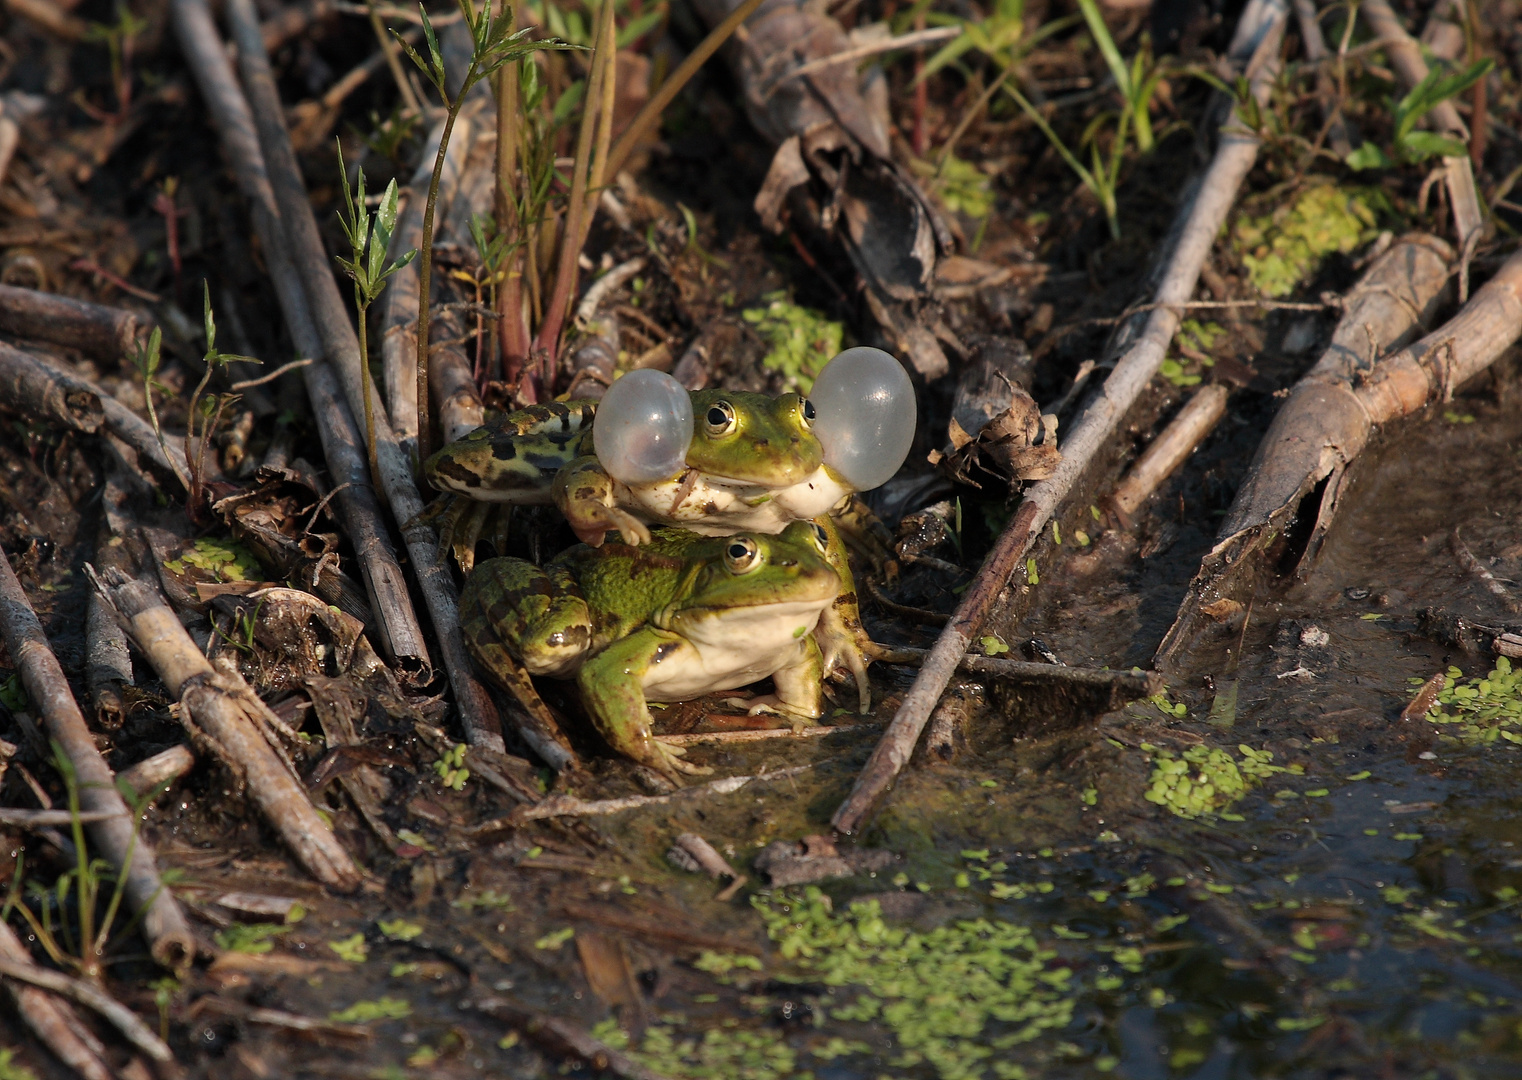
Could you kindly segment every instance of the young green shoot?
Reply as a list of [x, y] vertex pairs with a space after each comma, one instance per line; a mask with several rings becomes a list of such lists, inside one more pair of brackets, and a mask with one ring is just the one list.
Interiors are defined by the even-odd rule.
[[446, 107], [445, 121], [433, 168], [425, 204], [419, 270], [419, 306], [416, 360], [419, 464], [431, 451], [431, 434], [429, 422], [428, 371], [431, 270], [435, 212], [444, 163], [455, 122], [470, 90], [480, 81], [491, 76], [507, 64], [542, 50], [565, 49], [573, 47], [557, 40], [531, 41], [532, 26], [514, 32], [514, 12], [509, 6], [495, 12], [490, 1], [477, 10], [472, 0], [458, 0], [461, 14], [472, 41], [471, 56], [457, 93], [450, 95], [438, 39], [424, 6], [419, 4], [427, 51], [427, 58], [393, 30], [395, 39], [436, 90]]
[[1391, 167], [1399, 163], [1416, 164], [1433, 157], [1459, 157], [1468, 154], [1465, 145], [1453, 136], [1431, 131], [1416, 130], [1416, 124], [1431, 110], [1475, 85], [1494, 68], [1494, 60], [1486, 58], [1459, 72], [1448, 73], [1435, 69], [1398, 101], [1391, 101], [1394, 124], [1394, 161], [1374, 143], [1366, 141], [1346, 157], [1346, 163], [1355, 170]]
[[[363, 168], [359, 169], [355, 189], [349, 187], [340, 143], [338, 151], [341, 182], [345, 204], [339, 215], [351, 252], [350, 258], [338, 257], [339, 264], [353, 281], [358, 320], [358, 336], [368, 465], [372, 476], [377, 475], [377, 456], [367, 332], [367, 312], [393, 274], [410, 262], [417, 252], [409, 250], [390, 262], [386, 258], [398, 216], [397, 186], [394, 179], [390, 181], [373, 216], [368, 209]], [[426, 411], [426, 400], [420, 397], [420, 413]]]
[[159, 327], [153, 326], [146, 342], [138, 342], [130, 359], [142, 382], [144, 388], [146, 408], [151, 426], [167, 461], [187, 493], [192, 485], [189, 476], [181, 467], [169, 447], [154, 405], [154, 391], [169, 394], [169, 389], [156, 378], [162, 363], [162, 334]]
[[[203, 325], [206, 347], [204, 357], [205, 371], [190, 397], [187, 410], [187, 430], [185, 446], [185, 458], [190, 471], [190, 482], [188, 490], [188, 508], [193, 520], [199, 520], [201, 497], [204, 481], [206, 446], [211, 440], [226, 408], [238, 399], [238, 394], [216, 395], [209, 399], [205, 410], [200, 410], [201, 396], [215, 374], [232, 362], [241, 361], [258, 364], [262, 362], [253, 357], [220, 352], [215, 346], [216, 328], [209, 293], [209, 282], [203, 281]], [[196, 420], [204, 411], [199, 437], [196, 431]], [[193, 444], [196, 457], [191, 458]]]

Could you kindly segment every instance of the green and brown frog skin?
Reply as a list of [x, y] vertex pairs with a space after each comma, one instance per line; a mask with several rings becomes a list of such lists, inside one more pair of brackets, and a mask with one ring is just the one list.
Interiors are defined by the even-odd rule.
[[860, 712], [871, 709], [866, 660], [877, 652], [860, 621], [856, 592], [840, 532], [827, 515], [834, 508], [851, 506], [854, 489], [824, 464], [822, 448], [812, 432], [813, 407], [802, 395], [787, 394], [774, 398], [758, 393], [714, 389], [691, 393], [695, 429], [682, 473], [645, 485], [628, 485], [611, 478], [596, 457], [592, 433], [597, 403], [585, 400], [537, 405], [504, 415], [435, 453], [425, 464], [426, 476], [436, 489], [464, 497], [446, 512], [443, 543], [452, 545], [461, 568], [469, 572], [481, 523], [492, 504], [526, 505], [556, 503], [583, 542], [596, 547], [614, 530], [627, 545], [648, 543], [651, 524], [680, 525], [695, 532], [723, 536], [740, 530], [776, 534], [795, 521], [815, 520], [825, 526], [832, 542], [830, 560], [843, 582], [841, 594], [816, 631], [831, 678], [850, 677], [857, 686]]
[[824, 714], [822, 656], [812, 631], [840, 593], [841, 582], [824, 554], [830, 539], [823, 528], [811, 522], [794, 522], [777, 535], [750, 532], [714, 538], [679, 529], [658, 529], [639, 548], [620, 543], [573, 547], [542, 568], [515, 558], [493, 558], [476, 567], [461, 596], [461, 625], [468, 649], [492, 680], [514, 693], [515, 666], [535, 675], [574, 680], [593, 725], [615, 751], [668, 776], [700, 770], [681, 759], [681, 751], [653, 740], [647, 702], [684, 700], [773, 678], [776, 694], [750, 702], [752, 712], [773, 710], [801, 727]]

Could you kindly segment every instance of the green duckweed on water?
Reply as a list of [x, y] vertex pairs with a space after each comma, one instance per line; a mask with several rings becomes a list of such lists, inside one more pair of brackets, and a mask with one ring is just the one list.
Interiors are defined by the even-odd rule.
[[784, 292], [778, 291], [762, 296], [766, 306], [744, 310], [742, 316], [768, 344], [768, 353], [762, 362], [763, 366], [784, 376], [786, 389], [808, 393], [821, 368], [842, 350], [844, 335], [843, 324], [826, 318], [822, 313], [790, 302]]
[[1426, 715], [1428, 721], [1440, 727], [1440, 732], [1445, 741], [1467, 744], [1493, 744], [1499, 740], [1522, 746], [1522, 676], [1515, 672], [1509, 658], [1499, 656], [1493, 669], [1486, 675], [1464, 679], [1462, 669], [1450, 667], [1435, 703]]
[[[1021, 1080], [1029, 1074], [1010, 1051], [1070, 1024], [1079, 987], [1054, 949], [1040, 942], [1029, 927], [1000, 919], [970, 918], [925, 931], [886, 922], [877, 899], [857, 901], [838, 914], [823, 891], [812, 887], [800, 894], [765, 894], [752, 899], [786, 968], [775, 979], [828, 986], [836, 991], [834, 1003], [816, 1015], [822, 1029], [807, 1047], [809, 1057], [829, 1059], [867, 1053], [872, 1049], [828, 1029], [829, 1022], [868, 1023], [891, 1035], [891, 1050], [877, 1049], [892, 1068], [924, 1070], [945, 1080]], [[650, 1028], [635, 1053], [655, 1070], [683, 1080], [801, 1080], [813, 1074], [800, 1069], [797, 1053], [774, 1033], [735, 1026], [676, 1034], [669, 1025]], [[752, 959], [708, 953], [696, 965], [727, 984], [748, 980], [756, 965]], [[611, 1023], [599, 1029], [599, 1035], [624, 1046], [626, 1039]]]
[[1145, 799], [1165, 807], [1179, 817], [1192, 818], [1219, 813], [1266, 777], [1286, 771], [1285, 767], [1272, 765], [1272, 752], [1240, 745], [1241, 760], [1234, 759], [1228, 750], [1203, 744], [1191, 747], [1179, 755], [1143, 743], [1142, 749], [1152, 755], [1154, 765]]
[[1348, 253], [1375, 237], [1378, 211], [1388, 205], [1382, 193], [1370, 188], [1342, 188], [1330, 183], [1316, 183], [1302, 190], [1296, 199], [1284, 201], [1273, 213], [1259, 217], [1242, 215], [1234, 227], [1234, 241], [1255, 288], [1266, 297], [1284, 297], [1314, 273], [1322, 258], [1335, 252]]

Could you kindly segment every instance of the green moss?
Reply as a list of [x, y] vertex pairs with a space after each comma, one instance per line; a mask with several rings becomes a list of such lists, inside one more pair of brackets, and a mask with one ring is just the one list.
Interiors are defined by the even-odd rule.
[[1499, 656], [1493, 669], [1486, 676], [1463, 679], [1462, 670], [1450, 667], [1436, 702], [1426, 715], [1428, 721], [1441, 727], [1444, 740], [1466, 744], [1487, 745], [1500, 741], [1522, 745], [1522, 676], [1515, 672], [1509, 658]]
[[994, 207], [990, 178], [974, 163], [952, 156], [938, 167], [930, 162], [916, 161], [911, 164], [912, 171], [926, 181], [949, 211], [964, 214], [973, 219], [984, 219]]
[[362, 1000], [343, 1010], [330, 1013], [329, 1020], [335, 1023], [366, 1023], [380, 1020], [405, 1018], [411, 1014], [411, 1006], [407, 1001], [386, 996], [373, 1000]]
[[1267, 751], [1255, 750], [1245, 744], [1237, 747], [1243, 757], [1235, 760], [1227, 750], [1203, 744], [1192, 747], [1178, 755], [1143, 744], [1143, 749], [1152, 753], [1154, 765], [1145, 799], [1168, 809], [1179, 817], [1192, 818], [1216, 814], [1247, 793], [1250, 788], [1266, 777], [1287, 770], [1271, 764], [1273, 755]]
[[783, 375], [787, 389], [807, 393], [821, 368], [843, 349], [844, 332], [842, 324], [828, 319], [820, 312], [791, 303], [783, 290], [763, 295], [766, 306], [744, 310], [742, 316], [768, 344], [769, 352], [762, 362], [764, 367]]
[[1258, 217], [1244, 215], [1235, 222], [1233, 240], [1255, 288], [1266, 297], [1282, 297], [1292, 292], [1315, 271], [1322, 258], [1334, 252], [1349, 253], [1375, 236], [1378, 212], [1388, 206], [1383, 194], [1372, 188], [1341, 188], [1329, 182], [1313, 184], [1270, 214]]

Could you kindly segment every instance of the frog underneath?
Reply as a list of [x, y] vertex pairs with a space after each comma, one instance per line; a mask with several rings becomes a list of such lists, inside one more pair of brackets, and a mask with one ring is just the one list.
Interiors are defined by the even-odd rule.
[[776, 694], [752, 702], [752, 711], [775, 710], [800, 726], [823, 715], [823, 661], [812, 630], [841, 590], [840, 579], [824, 556], [829, 536], [814, 522], [795, 522], [777, 535], [746, 533], [713, 538], [678, 529], [658, 529], [646, 545], [575, 546], [542, 568], [515, 558], [485, 560], [470, 578], [461, 597], [461, 625], [468, 649], [493, 681], [513, 693], [517, 665], [530, 674], [574, 680], [593, 725], [615, 751], [671, 777], [698, 769], [682, 760], [680, 750], [653, 740], [647, 701], [680, 701], [773, 678]]

